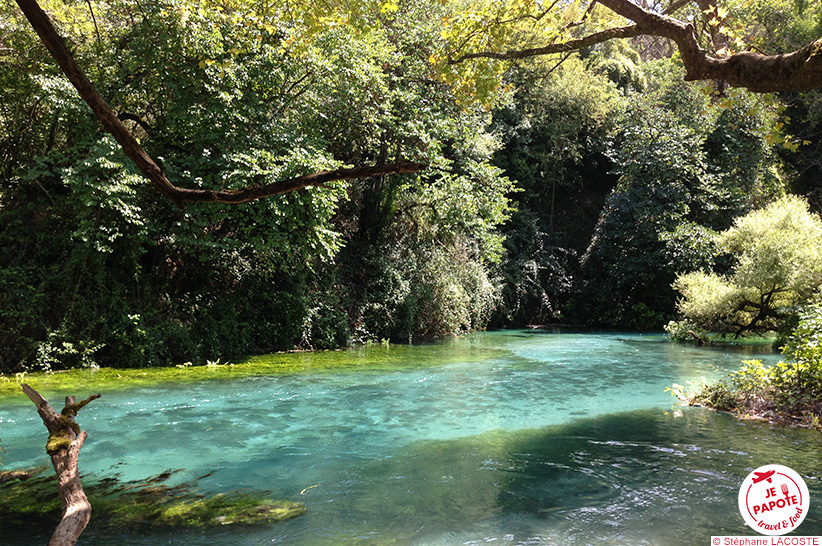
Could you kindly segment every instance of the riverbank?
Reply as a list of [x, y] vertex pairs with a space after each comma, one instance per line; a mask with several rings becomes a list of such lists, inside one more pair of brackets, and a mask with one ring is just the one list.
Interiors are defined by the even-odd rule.
[[778, 408], [763, 396], [748, 397], [742, 401], [737, 401], [730, 407], [715, 404], [711, 399], [715, 394], [703, 392], [692, 397], [683, 399], [683, 404], [694, 407], [700, 407], [731, 414], [738, 419], [760, 421], [782, 426], [812, 429], [822, 432], [822, 402], [816, 401], [803, 406], [798, 406], [790, 408]]
[[[231, 362], [210, 362], [204, 365], [183, 364], [165, 367], [127, 368], [102, 367], [96, 368], [78, 368], [55, 372], [38, 372], [0, 375], [0, 397], [23, 404], [30, 403], [22, 392], [21, 385], [28, 384], [48, 398], [70, 394], [82, 397], [91, 392], [108, 392], [153, 386], [160, 383], [188, 383], [229, 379], [234, 380], [252, 377], [351, 370], [368, 368], [375, 370], [408, 366], [437, 366], [443, 363], [460, 361], [465, 355], [466, 344], [455, 338], [452, 342], [413, 345], [377, 343], [336, 350], [285, 352], [254, 356]], [[472, 358], [482, 360], [500, 355], [499, 350], [487, 347], [470, 348]], [[450, 351], [446, 349], [450, 345], [454, 348]]]
[[685, 406], [701, 407], [730, 414], [739, 419], [761, 421], [782, 426], [805, 428], [822, 431], [822, 400], [809, 389], [805, 392], [802, 386], [795, 381], [797, 364], [781, 362], [772, 366], [764, 366], [760, 360], [744, 361], [740, 369], [713, 383], [700, 383], [693, 392], [687, 392], [677, 384], [671, 390]]

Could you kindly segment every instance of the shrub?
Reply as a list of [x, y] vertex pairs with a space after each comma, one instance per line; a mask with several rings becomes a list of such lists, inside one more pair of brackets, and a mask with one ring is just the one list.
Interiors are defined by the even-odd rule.
[[740, 369], [730, 373], [728, 377], [714, 384], [704, 386], [690, 398], [692, 403], [701, 404], [723, 410], [731, 410], [754, 415], [774, 417], [785, 420], [798, 418], [803, 422], [816, 424], [822, 411], [822, 346], [822, 305], [814, 305], [804, 313], [783, 351], [789, 359], [767, 367], [759, 360], [744, 361]]

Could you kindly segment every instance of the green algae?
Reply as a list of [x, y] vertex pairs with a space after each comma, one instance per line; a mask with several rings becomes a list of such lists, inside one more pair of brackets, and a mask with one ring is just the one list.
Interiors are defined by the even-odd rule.
[[132, 369], [114, 368], [75, 369], [53, 373], [25, 373], [10, 375], [0, 375], [0, 402], [7, 404], [22, 404], [29, 403], [21, 391], [21, 384], [27, 383], [47, 398], [57, 396], [68, 391], [75, 392], [83, 391], [108, 392], [154, 386], [163, 383], [182, 383], [304, 373], [334, 373], [348, 371], [370, 371], [377, 372], [408, 367], [440, 366], [452, 362], [479, 361], [499, 357], [503, 351], [489, 347], [475, 346], [466, 340], [452, 340], [452, 343], [418, 346], [376, 344], [343, 350], [332, 351], [279, 353], [252, 357], [232, 363], [199, 365], [186, 364], [175, 366]]
[[277, 501], [236, 494], [230, 495], [219, 494], [209, 497], [178, 502], [162, 509], [152, 521], [157, 525], [176, 527], [204, 527], [220, 525], [257, 525], [261, 523], [273, 523], [292, 518], [305, 512], [304, 505], [288, 501]]
[[[98, 529], [146, 528], [205, 528], [229, 525], [270, 525], [302, 515], [307, 511], [303, 504], [285, 500], [273, 500], [269, 492], [252, 492], [244, 491], [206, 495], [197, 491], [195, 482], [169, 486], [164, 484], [174, 473], [170, 471], [140, 482], [120, 482], [116, 477], [97, 481], [85, 479], [84, 489], [93, 507], [92, 525]], [[7, 527], [25, 527], [33, 524], [54, 525], [60, 520], [62, 508], [57, 494], [57, 478], [44, 467], [28, 471], [0, 472], [0, 518]]]

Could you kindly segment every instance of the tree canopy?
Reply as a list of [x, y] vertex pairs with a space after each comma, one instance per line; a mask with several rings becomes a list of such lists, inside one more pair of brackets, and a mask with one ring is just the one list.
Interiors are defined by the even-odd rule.
[[[117, 114], [100, 94], [77, 63], [68, 47], [36, 0], [18, 0], [17, 3], [49, 52], [82, 98], [90, 107], [105, 129], [111, 133], [140, 171], [154, 186], [159, 192], [179, 205], [186, 202], [202, 202], [241, 203], [290, 192], [309, 186], [321, 185], [332, 181], [361, 178], [406, 172], [414, 172], [423, 168], [423, 164], [406, 161], [401, 161], [370, 167], [338, 168], [256, 185], [240, 189], [224, 189], [186, 188], [175, 185], [166, 176], [163, 170], [145, 150]], [[241, 17], [259, 16], [252, 21], [263, 23], [259, 31], [265, 30], [265, 19], [260, 19], [261, 12], [253, 10], [244, 14], [240, 6], [217, 6], [217, 21], [228, 7], [233, 12], [233, 20], [239, 22]], [[228, 53], [240, 54], [240, 50], [235, 46]], [[180, 11], [184, 15], [190, 7], [184, 5]], [[204, 8], [198, 7], [198, 14], [205, 16]], [[201, 61], [206, 67], [211, 59]]]
[[[656, 3], [644, 5], [630, 0], [595, 0], [552, 3], [512, 0], [466, 6], [452, 4], [443, 20], [444, 52], [433, 52], [429, 59], [443, 69], [442, 78], [453, 86], [466, 88], [466, 82], [447, 67], [481, 59], [507, 60], [570, 53], [612, 40], [644, 36], [669, 40], [675, 44], [685, 71], [685, 80], [716, 80], [733, 87], [744, 87], [754, 92], [797, 91], [822, 87], [822, 40], [814, 41], [790, 53], [766, 55], [759, 52], [760, 33], [754, 30], [758, 21], [742, 23], [752, 12], [748, 7], [727, 6], [715, 0], [676, 0], [666, 7]], [[127, 127], [93, 85], [50, 20], [35, 0], [16, 0], [20, 8], [60, 68], [107, 131], [111, 133], [142, 174], [164, 195], [179, 205], [185, 202], [242, 203], [332, 181], [420, 171], [426, 164], [402, 159], [367, 167], [343, 167], [237, 188], [194, 188], [175, 185]], [[368, 20], [371, 13], [391, 14], [399, 10], [398, 4], [366, 1], [317, 8], [299, 4], [276, 9], [266, 4], [180, 5], [184, 20], [194, 8], [202, 18], [209, 11], [217, 11], [217, 20], [241, 22], [256, 40], [262, 40], [262, 34], [284, 26], [291, 27], [280, 51], [304, 52], [322, 27], [350, 23], [361, 29], [382, 20]], [[496, 86], [501, 72], [475, 62], [468, 79], [483, 96]], [[87, 4], [99, 41], [100, 33], [91, 3]], [[540, 47], [525, 47], [535, 41], [550, 42]], [[231, 55], [240, 55], [241, 49], [235, 46], [228, 49]], [[201, 58], [201, 68], [217, 61]], [[519, 48], [502, 52], [498, 50], [512, 44]], [[143, 121], [125, 113], [125, 117], [145, 125]], [[704, 20], [698, 31], [696, 19]], [[626, 26], [614, 26], [627, 21], [632, 23]]]
[[[447, 85], [433, 79], [428, 59], [438, 23], [437, 8], [422, 2], [346, 26], [341, 18], [319, 21], [314, 4], [290, 5], [287, 13], [266, 10], [264, 5], [177, 3], [160, 1], [92, 3], [94, 18], [81, 6], [49, 5], [51, 17], [120, 119], [175, 186], [206, 192], [272, 187], [284, 180], [320, 180], [311, 173], [357, 171], [364, 164], [369, 176], [355, 184], [327, 183], [236, 206], [212, 201], [180, 208], [147, 185], [115, 139], [105, 134], [41, 46], [15, 5], [2, 6], [4, 54], [0, 83], [4, 91], [0, 145], [3, 154], [2, 203], [3, 369], [27, 366], [44, 369], [89, 365], [109, 361], [128, 366], [223, 357], [297, 347], [330, 348], [356, 340], [413, 338], [462, 332], [483, 325], [499, 290], [489, 267], [501, 257], [500, 224], [507, 216], [510, 182], [490, 161], [498, 140], [486, 130], [489, 113], [481, 106], [459, 105]], [[397, 173], [395, 159], [407, 157], [430, 166], [423, 174]]]
[[[615, 39], [641, 39], [647, 55], [656, 55], [657, 41], [673, 44], [684, 68], [686, 81], [715, 80], [734, 87], [742, 87], [754, 92], [795, 91], [819, 88], [822, 84], [822, 41], [812, 33], [801, 38], [800, 44], [793, 44], [794, 49], [772, 51], [771, 30], [765, 27], [767, 13], [786, 8], [791, 2], [768, 0], [741, 2], [717, 0], [673, 0], [666, 2], [651, 0], [599, 0], [563, 2], [533, 2], [525, 0], [511, 0], [504, 2], [476, 2], [447, 20], [444, 32], [448, 39], [448, 47], [439, 61], [452, 66], [470, 62], [472, 71], [492, 78], [494, 67], [488, 64], [488, 60], [516, 60], [545, 56], [566, 57], [572, 52], [585, 49]], [[818, 18], [819, 7], [800, 1], [794, 5], [809, 19]]]
[[732, 270], [728, 275], [702, 271], [689, 273], [678, 277], [674, 285], [684, 296], [677, 306], [684, 318], [703, 330], [729, 332], [738, 337], [747, 333], [762, 333], [777, 330], [780, 325], [799, 305], [810, 302], [822, 285], [822, 220], [810, 212], [806, 202], [796, 196], [787, 196], [737, 219], [732, 227], [717, 236], [721, 248], [732, 255], [734, 263]]
[[403, 1], [289, 2], [126, 0], [78, 3], [22, 0], [0, 6], [0, 267], [0, 369], [13, 371], [99, 365], [136, 366], [210, 360], [298, 347], [319, 349], [385, 339], [406, 342], [484, 328], [555, 323], [631, 328], [659, 328], [676, 316], [676, 276], [703, 269], [727, 276], [733, 264], [713, 235], [731, 227], [735, 219], [792, 191], [804, 194], [815, 208], [819, 203], [819, 92], [751, 93], [711, 79], [695, 83], [677, 41], [642, 20], [691, 25], [705, 55], [717, 59], [796, 52], [819, 37], [822, 19], [818, 4], [782, 0], [652, 3]]

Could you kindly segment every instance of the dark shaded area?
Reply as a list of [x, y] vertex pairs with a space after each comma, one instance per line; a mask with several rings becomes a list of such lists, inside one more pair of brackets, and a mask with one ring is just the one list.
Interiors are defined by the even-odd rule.
[[[197, 481], [168, 485], [177, 471], [168, 471], [142, 481], [122, 482], [115, 476], [95, 481], [92, 477], [83, 476], [84, 486], [93, 507], [93, 517], [85, 534], [92, 536], [102, 534], [114, 536], [123, 533], [140, 533], [144, 534], [171, 529], [216, 528], [224, 526], [249, 526], [270, 525], [304, 514], [306, 509], [303, 504], [288, 501], [272, 500], [270, 492], [254, 492], [246, 491], [212, 495], [205, 495], [197, 491]], [[57, 478], [44, 469], [0, 473], [0, 531], [7, 543], [46, 542], [61, 514], [61, 506], [57, 494]]]

